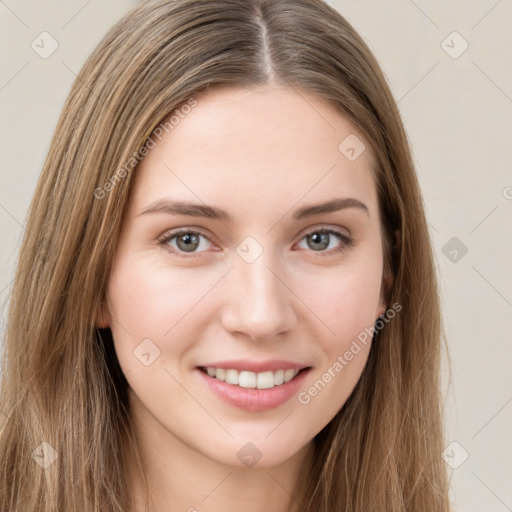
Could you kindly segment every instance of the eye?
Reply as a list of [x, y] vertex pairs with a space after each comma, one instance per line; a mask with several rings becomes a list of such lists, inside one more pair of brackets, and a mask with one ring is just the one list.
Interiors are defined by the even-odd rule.
[[[330, 228], [320, 228], [306, 234], [301, 241], [304, 240], [308, 248], [315, 252], [319, 252], [321, 256], [328, 256], [333, 254], [342, 252], [353, 245], [353, 238], [341, 231]], [[326, 249], [332, 249], [327, 251]]]
[[[196, 249], [208, 249], [208, 247], [211, 243], [207, 236], [200, 231], [190, 230], [181, 230], [173, 232], [166, 233], [159, 239], [159, 243], [169, 249], [174, 254], [180, 257], [188, 257], [183, 254], [192, 254], [205, 251]], [[207, 241], [203, 243], [203, 239]]]
[[[175, 255], [179, 257], [193, 257], [198, 253], [203, 252], [213, 245], [209, 238], [201, 231], [189, 229], [181, 229], [176, 231], [166, 233], [159, 238], [159, 243]], [[332, 228], [320, 228], [308, 233], [302, 238], [301, 243], [304, 240], [307, 245], [306, 249], [310, 249], [314, 252], [319, 253], [319, 256], [328, 256], [342, 252], [353, 245], [353, 240], [350, 236], [343, 232]]]

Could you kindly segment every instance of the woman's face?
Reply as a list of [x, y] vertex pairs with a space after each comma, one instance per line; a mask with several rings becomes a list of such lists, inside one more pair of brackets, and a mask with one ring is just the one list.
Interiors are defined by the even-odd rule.
[[339, 411], [357, 383], [367, 360], [371, 337], [364, 335], [386, 308], [381, 296], [383, 261], [379, 214], [370, 150], [364, 148], [355, 128], [346, 118], [314, 96], [288, 89], [269, 86], [257, 89], [215, 88], [180, 111], [166, 129], [160, 129], [137, 171], [108, 287], [105, 318], [112, 331], [116, 353], [128, 381], [132, 414], [148, 441], [186, 446], [188, 450], [225, 464], [265, 467], [283, 462], [299, 452]]

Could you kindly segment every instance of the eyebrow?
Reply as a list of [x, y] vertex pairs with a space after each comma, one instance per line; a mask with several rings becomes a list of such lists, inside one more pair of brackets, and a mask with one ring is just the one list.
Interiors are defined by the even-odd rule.
[[[181, 215], [195, 217], [201, 217], [227, 221], [231, 220], [230, 215], [223, 209], [203, 204], [183, 201], [172, 201], [168, 199], [160, 199], [151, 203], [142, 211], [137, 216], [153, 213], [163, 213], [173, 215]], [[306, 206], [294, 211], [293, 218], [299, 220], [316, 215], [330, 213], [349, 208], [357, 208], [369, 215], [369, 210], [367, 206], [356, 198], [348, 198], [335, 199], [319, 204]]]

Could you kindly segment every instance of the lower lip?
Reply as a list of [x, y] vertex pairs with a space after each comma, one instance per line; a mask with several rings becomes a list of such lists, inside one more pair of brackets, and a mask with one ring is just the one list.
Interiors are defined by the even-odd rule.
[[241, 409], [248, 411], [259, 412], [269, 410], [283, 404], [296, 394], [301, 385], [311, 368], [303, 370], [287, 383], [267, 389], [245, 388], [236, 385], [232, 385], [210, 376], [198, 369], [196, 370], [204, 381], [216, 395], [225, 401]]

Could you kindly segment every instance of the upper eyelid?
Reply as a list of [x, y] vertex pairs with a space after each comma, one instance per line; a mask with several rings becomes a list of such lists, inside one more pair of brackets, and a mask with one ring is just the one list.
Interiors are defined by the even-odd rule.
[[311, 233], [319, 231], [332, 231], [336, 234], [338, 233], [352, 239], [352, 235], [348, 229], [340, 226], [334, 226], [325, 224], [327, 225], [320, 225], [316, 227], [310, 228], [306, 228], [300, 231], [296, 236], [301, 236], [301, 238]]
[[167, 241], [182, 234], [194, 233], [202, 236], [209, 240], [212, 243], [211, 237], [204, 231], [199, 228], [194, 227], [192, 228], [177, 228], [174, 230], [169, 230], [165, 232], [160, 236], [159, 235], [158, 240], [163, 241]]

